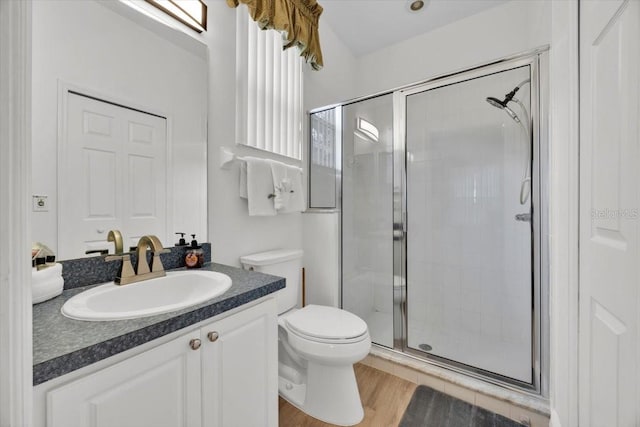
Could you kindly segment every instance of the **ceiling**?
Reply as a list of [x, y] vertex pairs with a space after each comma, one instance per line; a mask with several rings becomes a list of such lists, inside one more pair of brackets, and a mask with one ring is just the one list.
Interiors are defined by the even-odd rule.
[[510, 0], [425, 0], [425, 6], [418, 12], [411, 12], [409, 8], [410, 0], [318, 0], [324, 10], [320, 18], [321, 26], [323, 21], [329, 25], [337, 35], [351, 50], [357, 57], [409, 38], [435, 29], [485, 10], [505, 3]]

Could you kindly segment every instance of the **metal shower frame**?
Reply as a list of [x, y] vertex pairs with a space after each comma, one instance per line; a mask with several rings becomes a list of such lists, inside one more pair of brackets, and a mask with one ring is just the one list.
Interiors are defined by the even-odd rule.
[[541, 262], [548, 259], [548, 216], [547, 170], [548, 166], [547, 127], [543, 106], [546, 94], [542, 84], [547, 80], [539, 78], [546, 48], [538, 50], [416, 84], [394, 91], [393, 119], [394, 137], [394, 228], [400, 228], [407, 234], [407, 194], [406, 131], [406, 97], [444, 86], [452, 85], [525, 66], [529, 67], [531, 82], [531, 106], [529, 126], [532, 148], [532, 181], [531, 185], [532, 223], [532, 353], [531, 361], [533, 383], [523, 382], [458, 362], [408, 347], [407, 279], [407, 240], [394, 241], [394, 275], [402, 276], [401, 304], [394, 306], [394, 351], [419, 358], [429, 363], [516, 390], [539, 395], [547, 395], [549, 326], [548, 321], [548, 262]]
[[[400, 305], [394, 304], [394, 348], [373, 344], [382, 349], [465, 375], [483, 380], [520, 393], [548, 397], [549, 359], [549, 300], [548, 185], [549, 156], [548, 141], [548, 45], [535, 49], [458, 71], [441, 75], [409, 85], [311, 110], [309, 114], [333, 108], [338, 108], [338, 115], [342, 116], [342, 107], [388, 94], [393, 94], [393, 230], [403, 230], [403, 238], [393, 241], [393, 275], [402, 277], [402, 299]], [[406, 284], [407, 260], [406, 234], [407, 230], [406, 155], [406, 96], [524, 66], [530, 66], [531, 90], [531, 101], [530, 122], [532, 151], [532, 167], [531, 200], [533, 213], [532, 222], [532, 374], [533, 382], [529, 384], [444, 358], [409, 348], [407, 341], [407, 293]], [[342, 236], [342, 175], [343, 165], [336, 165], [336, 186], [338, 190], [336, 207], [331, 210], [309, 209], [310, 212], [341, 212], [339, 236]], [[343, 307], [342, 267], [342, 237], [340, 243], [340, 306]], [[342, 151], [342, 138], [336, 150]]]

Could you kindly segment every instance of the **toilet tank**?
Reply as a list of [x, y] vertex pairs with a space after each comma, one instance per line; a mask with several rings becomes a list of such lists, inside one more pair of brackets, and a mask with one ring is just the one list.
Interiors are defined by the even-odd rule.
[[240, 258], [241, 263], [244, 269], [282, 277], [286, 278], [286, 287], [275, 293], [278, 309], [278, 315], [290, 309], [301, 305], [301, 275], [303, 251], [299, 249], [278, 249], [244, 256]]

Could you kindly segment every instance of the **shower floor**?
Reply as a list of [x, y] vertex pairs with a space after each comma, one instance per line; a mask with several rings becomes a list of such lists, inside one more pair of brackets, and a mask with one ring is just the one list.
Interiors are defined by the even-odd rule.
[[[410, 326], [408, 332], [408, 343], [410, 348], [420, 350], [419, 344], [427, 344], [433, 348], [428, 353], [511, 378], [530, 383], [531, 379], [530, 347], [519, 343], [511, 343], [500, 340], [499, 337], [491, 337], [473, 332], [460, 330], [453, 334]], [[386, 347], [393, 348], [393, 317], [391, 313], [375, 311], [363, 317], [368, 326], [372, 342]], [[414, 326], [418, 322], [409, 322]]]
[[409, 347], [418, 350], [420, 344], [430, 345], [432, 349], [429, 353], [491, 372], [528, 383], [531, 382], [531, 356], [530, 348], [521, 344], [505, 342], [498, 339], [463, 331], [457, 331], [455, 337], [436, 331], [423, 330], [415, 328], [409, 328]]

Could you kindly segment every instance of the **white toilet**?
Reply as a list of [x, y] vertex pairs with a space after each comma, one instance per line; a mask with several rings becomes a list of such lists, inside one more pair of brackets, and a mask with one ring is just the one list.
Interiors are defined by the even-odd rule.
[[364, 413], [352, 365], [361, 360], [369, 353], [371, 341], [366, 323], [356, 315], [334, 307], [311, 305], [299, 309], [301, 286], [302, 251], [281, 249], [244, 256], [240, 259], [244, 268], [286, 278], [286, 288], [275, 293], [278, 305], [279, 367], [279, 392], [282, 397], [306, 413], [322, 421], [343, 426], [355, 425], [363, 419]]

